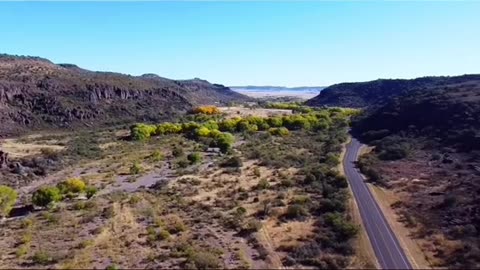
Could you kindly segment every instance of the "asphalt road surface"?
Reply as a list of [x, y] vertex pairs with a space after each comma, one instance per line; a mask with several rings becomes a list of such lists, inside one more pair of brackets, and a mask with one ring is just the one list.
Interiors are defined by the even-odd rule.
[[412, 269], [412, 267], [399, 243], [394, 233], [388, 224], [382, 212], [367, 186], [364, 179], [355, 166], [354, 162], [357, 160], [359, 151], [361, 145], [356, 139], [352, 138], [352, 141], [347, 145], [347, 149], [343, 164], [345, 169], [345, 173], [353, 192], [356, 201], [359, 208], [363, 224], [366, 230], [378, 261], [382, 269]]

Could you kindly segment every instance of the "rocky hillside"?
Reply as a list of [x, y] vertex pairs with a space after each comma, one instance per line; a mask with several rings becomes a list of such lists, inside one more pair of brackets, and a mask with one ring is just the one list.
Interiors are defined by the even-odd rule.
[[0, 135], [6, 135], [16, 133], [27, 128], [69, 127], [82, 126], [97, 126], [109, 124], [126, 123], [133, 121], [157, 121], [200, 104], [220, 104], [235, 101], [245, 101], [247, 97], [237, 93], [222, 85], [212, 84], [206, 81], [198, 79], [180, 81], [163, 78], [153, 74], [146, 74], [138, 77], [116, 73], [106, 72], [92, 72], [70, 64], [55, 64], [45, 59], [34, 57], [0, 55], [0, 120], [2, 124], [0, 128]]
[[306, 102], [311, 106], [334, 106], [359, 108], [380, 105], [384, 104], [396, 97], [419, 91], [434, 89], [453, 88], [459, 85], [467, 85], [471, 83], [476, 83], [480, 82], [480, 75], [462, 75], [464, 76], [446, 77], [424, 77], [410, 80], [398, 79], [381, 79], [369, 82], [351, 83], [342, 83], [330, 86], [325, 89], [317, 96]]
[[354, 129], [359, 135], [368, 141], [378, 139], [388, 135], [399, 134], [411, 135], [415, 137], [424, 136], [462, 150], [480, 149], [480, 109], [480, 81], [470, 81], [452, 86], [444, 86], [416, 92], [396, 98], [380, 108], [367, 112], [364, 118], [358, 121]]
[[398, 195], [398, 201], [392, 206], [413, 236], [427, 243], [420, 247], [434, 268], [477, 269], [480, 265], [480, 177], [480, 109], [480, 80], [470, 80], [448, 85], [440, 85], [398, 97], [378, 108], [370, 108], [363, 117], [355, 122], [352, 130], [368, 144], [375, 146], [374, 150], [360, 159], [359, 167], [369, 180], [389, 188], [393, 193]]

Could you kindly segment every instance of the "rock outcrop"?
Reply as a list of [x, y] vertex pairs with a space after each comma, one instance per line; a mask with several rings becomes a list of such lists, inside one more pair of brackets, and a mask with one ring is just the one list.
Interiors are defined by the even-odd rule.
[[74, 65], [68, 64], [57, 65], [43, 58], [0, 55], [0, 124], [0, 136], [19, 132], [26, 129], [37, 128], [60, 127], [99, 126], [112, 124], [127, 123], [135, 121], [158, 121], [171, 116], [178, 112], [187, 110], [193, 106], [204, 104], [220, 104], [236, 101], [245, 101], [250, 98], [237, 93], [222, 85], [214, 84], [198, 79], [177, 81], [150, 74], [139, 76], [133, 76], [108, 72], [94, 72], [82, 69]]

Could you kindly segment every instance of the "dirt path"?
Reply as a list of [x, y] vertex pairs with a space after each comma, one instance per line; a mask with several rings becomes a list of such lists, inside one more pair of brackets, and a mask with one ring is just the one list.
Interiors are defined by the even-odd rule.
[[269, 267], [276, 269], [285, 269], [283, 265], [280, 257], [275, 250], [275, 248], [272, 240], [271, 239], [269, 234], [265, 227], [262, 227], [262, 228], [258, 233], [259, 242], [262, 244], [267, 251], [268, 252], [268, 256], [267, 260], [270, 264]]

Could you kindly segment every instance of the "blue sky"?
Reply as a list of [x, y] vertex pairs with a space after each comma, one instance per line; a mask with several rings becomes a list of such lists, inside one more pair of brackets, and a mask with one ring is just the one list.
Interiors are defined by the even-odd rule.
[[363, 81], [381, 78], [410, 78], [429, 75], [455, 75], [469, 73], [480, 73], [480, 2], [336, 2], [145, 2], [141, 3], [125, 2], [118, 3], [106, 2], [63, 3], [59, 2], [40, 3], [8, 2], [0, 3], [0, 53], [41, 56], [58, 63], [73, 63], [87, 69], [119, 72], [132, 74], [155, 73], [168, 78], [183, 79], [198, 77], [227, 85], [325, 85], [348, 81]]

